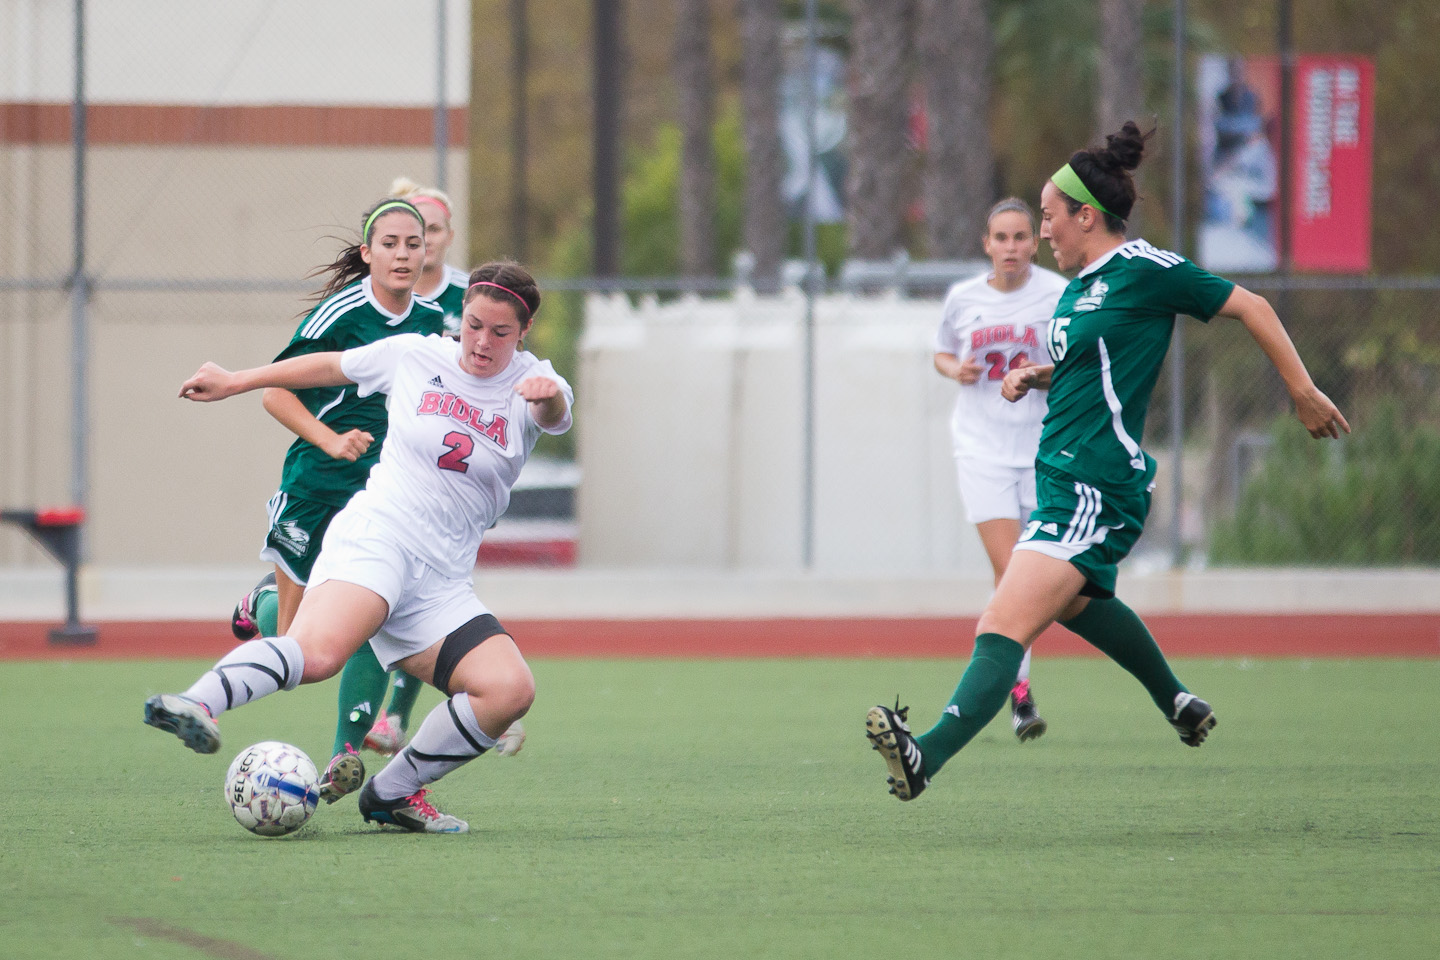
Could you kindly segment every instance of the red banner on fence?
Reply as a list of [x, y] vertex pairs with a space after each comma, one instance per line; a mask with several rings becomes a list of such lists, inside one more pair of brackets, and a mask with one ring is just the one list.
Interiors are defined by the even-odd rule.
[[1340, 273], [1369, 271], [1371, 264], [1371, 215], [1373, 111], [1373, 65], [1368, 58], [1344, 55], [1306, 55], [1298, 57], [1294, 74], [1290, 222], [1291, 259], [1294, 269]]

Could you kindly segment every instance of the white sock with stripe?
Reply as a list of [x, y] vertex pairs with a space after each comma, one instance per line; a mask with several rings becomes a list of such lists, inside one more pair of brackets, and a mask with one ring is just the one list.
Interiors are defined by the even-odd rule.
[[385, 801], [413, 795], [428, 783], [432, 783], [478, 756], [495, 745], [496, 741], [481, 730], [476, 719], [467, 693], [461, 692], [436, 706], [427, 716], [410, 741], [373, 780], [375, 793]]
[[298, 642], [287, 636], [251, 640], [240, 645], [227, 654], [189, 688], [183, 695], [205, 705], [213, 718], [226, 711], [283, 689], [292, 690], [299, 684], [304, 668], [304, 657]]
[[1027, 647], [1018, 672], [1016, 683], [1027, 680], [1030, 674], [1031, 658], [1031, 649]]

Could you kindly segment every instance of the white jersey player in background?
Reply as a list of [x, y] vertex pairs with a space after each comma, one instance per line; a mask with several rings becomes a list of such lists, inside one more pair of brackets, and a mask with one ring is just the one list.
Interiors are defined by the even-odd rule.
[[[960, 494], [968, 521], [976, 525], [998, 585], [1024, 522], [1036, 505], [1034, 466], [1046, 404], [1044, 391], [1032, 391], [1017, 404], [1003, 399], [1000, 388], [1008, 370], [1051, 363], [1046, 344], [1046, 329], [1067, 280], [1032, 263], [1039, 244], [1033, 213], [1021, 199], [1007, 197], [989, 212], [983, 244], [994, 268], [990, 272], [956, 284], [948, 291], [934, 345], [936, 371], [960, 384], [951, 423]], [[1030, 655], [1027, 650], [1011, 695], [1014, 731], [1022, 742], [1043, 735], [1047, 726], [1036, 710], [1029, 683]]]
[[570, 428], [573, 392], [547, 361], [537, 359], [519, 346], [541, 302], [533, 277], [516, 263], [500, 262], [479, 267], [470, 277], [458, 340], [407, 333], [341, 352], [311, 354], [233, 373], [208, 362], [182, 386], [180, 397], [207, 402], [270, 386], [292, 389], [357, 383], [361, 396], [384, 392], [389, 398], [388, 439], [366, 485], [335, 518], [327, 532], [310, 581], [287, 636], [251, 640], [233, 649], [183, 694], [160, 694], [145, 701], [145, 723], [176, 734], [197, 753], [213, 753], [221, 746], [216, 715], [280, 690], [328, 679], [368, 640], [384, 668], [401, 668], [438, 688], [448, 697], [427, 716], [409, 744], [359, 792], [363, 819], [419, 832], [464, 833], [468, 824], [437, 810], [426, 798], [429, 784], [489, 749], [534, 701], [534, 679], [515, 642], [475, 595], [471, 575], [482, 534], [509, 505], [510, 491], [541, 432], [562, 433]]

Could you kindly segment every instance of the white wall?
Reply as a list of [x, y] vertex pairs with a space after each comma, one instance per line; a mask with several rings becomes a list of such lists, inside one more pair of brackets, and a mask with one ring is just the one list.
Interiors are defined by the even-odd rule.
[[[621, 296], [590, 298], [581, 350], [581, 393], [577, 400], [584, 479], [578, 501], [581, 563], [586, 566], [698, 567], [795, 569], [801, 566], [804, 303], [796, 291], [775, 298], [685, 299], [661, 305], [651, 298], [634, 307]], [[931, 338], [941, 310], [939, 302], [843, 296], [821, 298], [816, 309], [816, 398], [815, 571], [824, 574], [944, 571], [984, 576], [989, 568], [973, 528], [964, 523], [956, 490], [947, 422], [956, 386], [933, 372]]]
[[[91, 101], [125, 103], [430, 105], [436, 100], [437, 0], [285, 0], [232, 0], [226, 4], [179, 0], [90, 0], [86, 5], [87, 96]], [[56, 0], [0, 0], [0, 101], [69, 101], [73, 95], [73, 3]], [[454, 107], [468, 102], [470, 4], [464, 0], [445, 0], [447, 35], [447, 100]]]

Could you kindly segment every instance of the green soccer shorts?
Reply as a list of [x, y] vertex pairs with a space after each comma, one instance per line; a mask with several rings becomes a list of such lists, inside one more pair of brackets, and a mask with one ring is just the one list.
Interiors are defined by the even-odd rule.
[[314, 562], [319, 554], [325, 531], [334, 517], [342, 508], [327, 504], [295, 497], [280, 490], [268, 501], [267, 506], [270, 521], [260, 559], [277, 564], [291, 581], [302, 586], [308, 582]]
[[1097, 488], [1037, 464], [1036, 479], [1036, 508], [1014, 549], [1034, 551], [1069, 562], [1085, 575], [1087, 582], [1080, 592], [1083, 596], [1106, 599], [1114, 596], [1119, 562], [1127, 556], [1141, 534], [1150, 506], [1153, 483], [1144, 491], [1131, 494], [1104, 493]]

